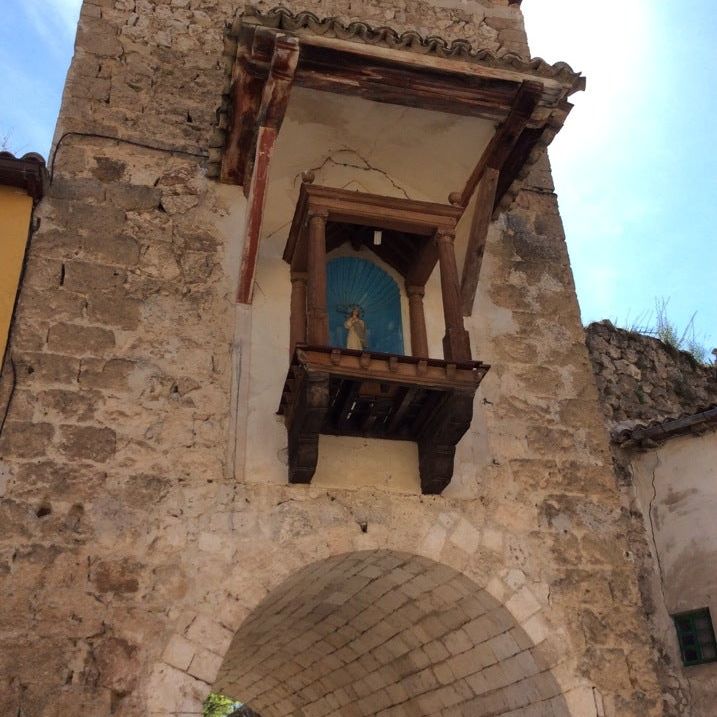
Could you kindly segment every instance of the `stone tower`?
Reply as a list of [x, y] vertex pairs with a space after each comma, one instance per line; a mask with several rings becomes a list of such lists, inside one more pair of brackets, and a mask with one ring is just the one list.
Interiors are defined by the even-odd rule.
[[280, 8], [231, 0], [85, 0], [50, 164], [51, 184], [37, 211], [3, 377], [0, 489], [2, 493], [0, 714], [28, 717], [195, 716], [211, 689], [240, 700], [264, 717], [448, 715], [623, 717], [663, 714], [626, 534], [629, 518], [621, 507], [586, 349], [546, 149], [570, 110], [568, 97], [584, 83], [568, 66], [529, 59], [519, 0], [305, 0]]

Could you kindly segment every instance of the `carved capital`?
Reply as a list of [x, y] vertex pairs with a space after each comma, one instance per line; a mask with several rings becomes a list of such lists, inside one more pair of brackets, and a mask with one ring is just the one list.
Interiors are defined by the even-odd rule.
[[329, 213], [326, 208], [311, 208], [308, 213], [309, 221], [310, 222], [315, 219], [320, 219], [324, 221], [328, 220]]
[[455, 230], [446, 228], [438, 228], [435, 235], [435, 240], [437, 244], [452, 244], [455, 240]]
[[425, 295], [425, 286], [420, 285], [416, 285], [406, 284], [406, 292], [409, 298], [418, 298], [422, 299]]

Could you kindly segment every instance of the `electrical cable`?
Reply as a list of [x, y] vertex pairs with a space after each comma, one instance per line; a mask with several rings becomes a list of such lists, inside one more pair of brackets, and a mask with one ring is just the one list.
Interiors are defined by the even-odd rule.
[[63, 143], [66, 138], [72, 136], [101, 139], [123, 143], [147, 149], [174, 154], [179, 154], [204, 159], [208, 159], [209, 155], [208, 152], [195, 152], [164, 146], [145, 143], [134, 140], [97, 133], [74, 131], [69, 131], [62, 134], [57, 143], [52, 154], [49, 170], [50, 183], [52, 183], [54, 176], [55, 164], [56, 158]]

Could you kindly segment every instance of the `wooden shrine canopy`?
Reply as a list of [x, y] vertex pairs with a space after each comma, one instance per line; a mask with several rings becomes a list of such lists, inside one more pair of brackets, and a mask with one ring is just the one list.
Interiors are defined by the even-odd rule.
[[292, 85], [312, 90], [352, 95], [372, 101], [485, 119], [496, 123], [496, 131], [487, 148], [476, 159], [476, 167], [463, 187], [455, 187], [449, 201], [464, 210], [477, 189], [480, 198], [471, 233], [461, 289], [464, 312], [470, 314], [487, 226], [495, 209], [510, 202], [517, 191], [516, 182], [560, 129], [572, 106], [567, 98], [585, 87], [585, 79], [563, 62], [551, 65], [540, 59], [526, 60], [512, 53], [499, 55], [473, 47], [469, 42], [457, 40], [450, 43], [433, 36], [425, 38], [414, 32], [398, 33], [388, 27], [374, 28], [360, 21], [345, 25], [335, 18], [320, 19], [311, 12], [295, 13], [280, 7], [264, 13], [252, 8], [237, 18], [230, 33], [237, 43], [227, 117], [227, 137], [220, 170], [221, 181], [241, 185], [249, 199], [245, 245], [238, 301], [250, 302], [272, 151], [286, 111]]

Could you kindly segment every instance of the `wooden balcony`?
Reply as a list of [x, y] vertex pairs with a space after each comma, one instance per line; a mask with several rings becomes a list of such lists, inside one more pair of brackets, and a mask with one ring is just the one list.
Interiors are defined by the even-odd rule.
[[392, 355], [365, 351], [301, 345], [295, 349], [278, 412], [285, 417], [289, 440], [289, 480], [293, 483], [309, 483], [314, 475], [318, 459], [319, 434], [415, 441], [418, 445], [421, 486], [423, 494], [439, 494], [452, 478], [456, 444], [470, 427], [475, 392], [489, 367], [478, 361], [453, 362], [444, 360]]

